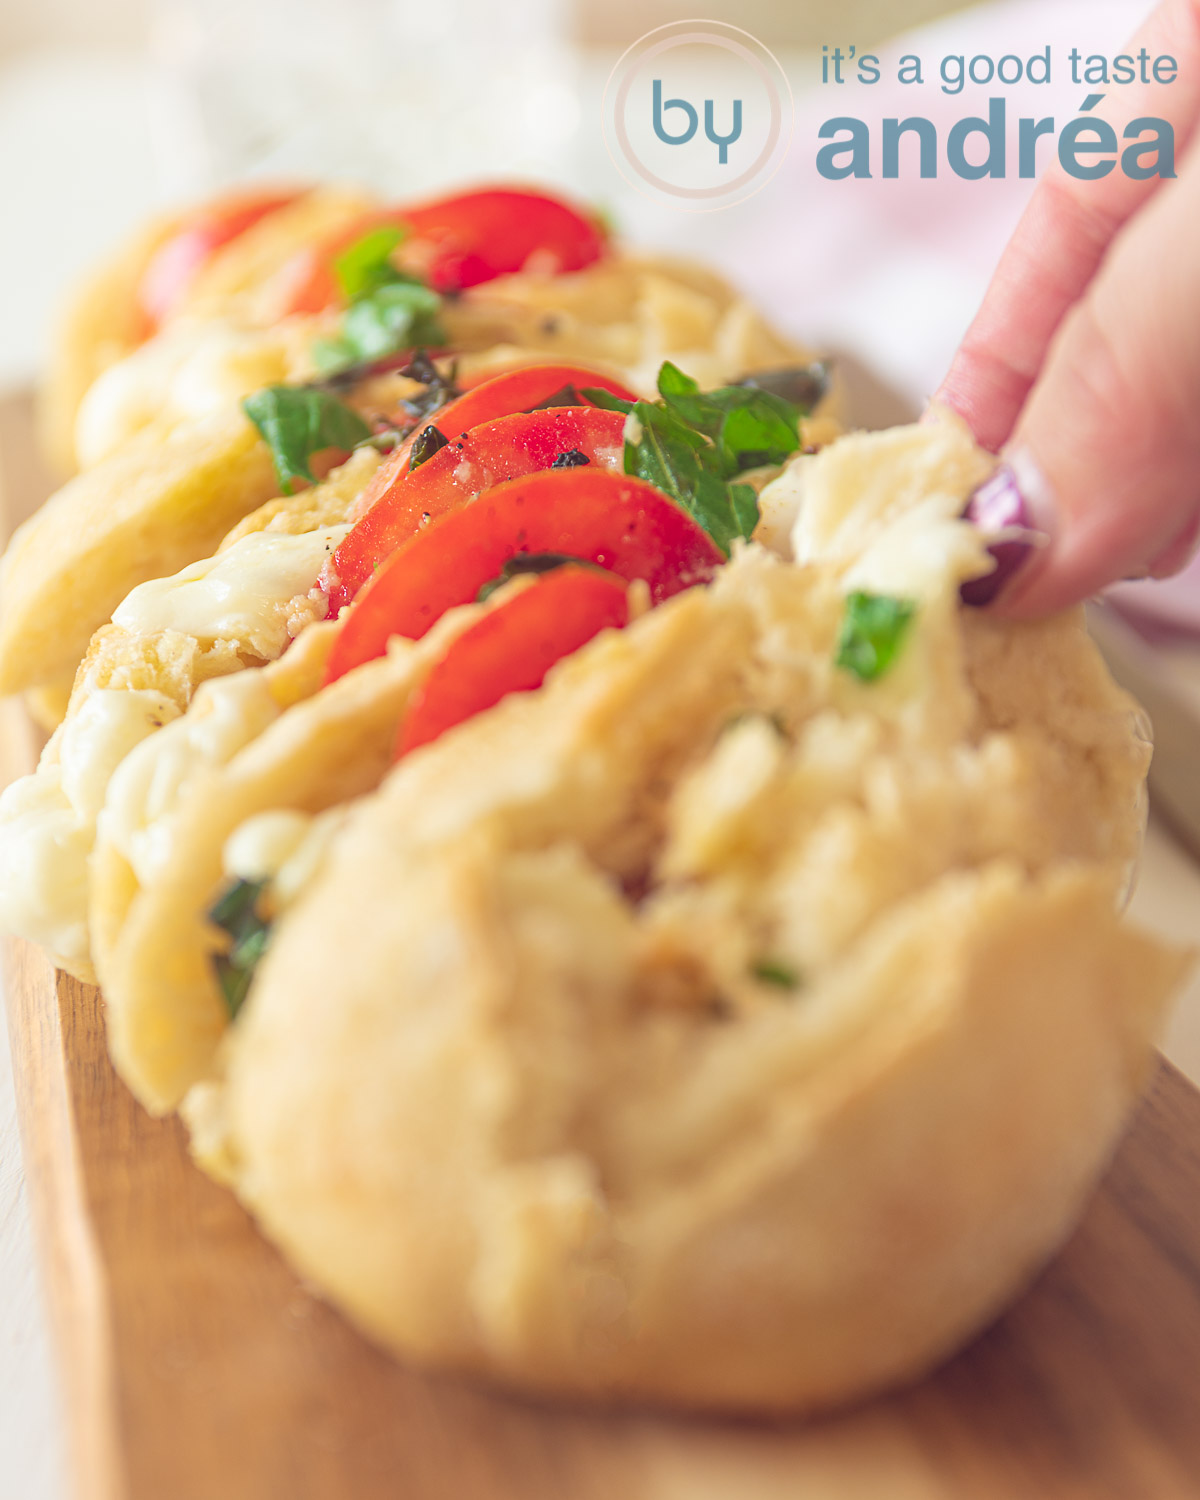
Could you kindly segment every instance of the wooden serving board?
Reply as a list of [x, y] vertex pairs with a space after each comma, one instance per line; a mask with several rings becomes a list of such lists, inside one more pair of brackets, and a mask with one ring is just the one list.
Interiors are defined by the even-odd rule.
[[[623, 1500], [1126, 1500], [1177, 1500], [1200, 1492], [1200, 1093], [1163, 1062], [1127, 1138], [1074, 1238], [1014, 1308], [966, 1351], [921, 1384], [835, 1418], [804, 1424], [701, 1421], [547, 1408], [409, 1369], [376, 1350], [306, 1289], [261, 1237], [236, 1201], [192, 1166], [178, 1122], [150, 1120], [115, 1076], [107, 1057], [98, 991], [55, 972], [31, 946], [12, 940], [5, 949], [8, 1012], [26, 1162], [66, 1391], [78, 1500]], [[36, 742], [26, 719], [10, 705], [0, 733], [9, 775], [28, 766]], [[0, 406], [0, 461], [14, 429]]]

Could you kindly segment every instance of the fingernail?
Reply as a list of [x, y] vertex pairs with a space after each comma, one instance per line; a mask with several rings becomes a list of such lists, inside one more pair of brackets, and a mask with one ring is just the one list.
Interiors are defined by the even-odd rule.
[[960, 599], [972, 607], [983, 607], [993, 602], [1037, 549], [1049, 542], [1052, 510], [1048, 487], [1028, 452], [1017, 450], [971, 496], [963, 515], [983, 532], [997, 537], [987, 550], [996, 563], [992, 572], [961, 584]]

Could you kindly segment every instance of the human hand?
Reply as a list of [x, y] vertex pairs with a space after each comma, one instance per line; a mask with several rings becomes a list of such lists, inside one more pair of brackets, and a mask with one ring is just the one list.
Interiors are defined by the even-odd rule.
[[1174, 55], [1179, 65], [1174, 84], [1118, 86], [1093, 113], [1120, 130], [1133, 117], [1153, 114], [1172, 121], [1179, 173], [1175, 180], [1129, 178], [1119, 168], [1096, 180], [1073, 179], [1055, 161], [1037, 185], [936, 399], [963, 415], [984, 447], [1003, 451], [1005, 466], [980, 496], [981, 525], [1018, 523], [1041, 533], [1044, 545], [1004, 544], [995, 573], [964, 588], [964, 597], [1015, 617], [1039, 616], [1080, 600], [1122, 577], [1171, 574], [1184, 565], [1200, 533], [1200, 154], [1186, 149], [1200, 112], [1200, 0], [1164, 0], [1125, 50]]

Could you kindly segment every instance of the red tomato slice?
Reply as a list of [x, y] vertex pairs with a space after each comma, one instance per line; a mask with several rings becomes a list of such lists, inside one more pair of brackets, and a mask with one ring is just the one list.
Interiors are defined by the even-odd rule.
[[464, 394], [416, 424], [378, 472], [363, 502], [366, 508], [390, 489], [393, 483], [407, 473], [412, 446], [426, 426], [433, 424], [446, 436], [453, 438], [485, 422], [520, 412], [528, 412], [571, 387], [580, 399], [564, 401], [560, 405], [592, 405], [580, 393], [583, 387], [599, 387], [626, 400], [637, 400], [635, 394], [610, 377], [579, 365], [559, 364], [521, 365], [479, 378], [465, 387]]
[[564, 565], [482, 617], [452, 643], [414, 698], [401, 728], [396, 747], [397, 758], [433, 740], [457, 724], [497, 704], [509, 694], [539, 689], [553, 664], [576, 651], [605, 628], [622, 629], [628, 622], [627, 585], [622, 578], [590, 569]]
[[404, 216], [415, 237], [433, 245], [433, 256], [426, 270], [431, 286], [440, 291], [460, 290], [527, 268], [555, 274], [579, 270], [596, 261], [605, 251], [605, 237], [596, 222], [557, 198], [523, 189], [494, 188], [479, 190], [409, 208]]
[[144, 270], [137, 292], [138, 303], [151, 332], [161, 326], [178, 308], [198, 272], [216, 251], [245, 232], [269, 214], [296, 201], [301, 193], [276, 191], [232, 194], [209, 203], [184, 220], [179, 229], [159, 247]]
[[319, 313], [340, 300], [333, 263], [339, 253], [374, 228], [387, 224], [403, 224], [411, 231], [400, 257], [425, 276], [437, 291], [460, 291], [502, 275], [531, 267], [554, 274], [581, 269], [598, 259], [605, 249], [605, 237], [595, 222], [558, 199], [522, 189], [486, 189], [414, 206], [381, 209], [321, 245], [299, 252], [282, 275], [286, 313]]
[[517, 413], [474, 427], [446, 445], [415, 470], [396, 477], [389, 463], [379, 469], [362, 497], [365, 513], [326, 563], [319, 582], [329, 598], [331, 618], [350, 602], [389, 554], [432, 519], [505, 480], [551, 467], [561, 454], [582, 454], [590, 466], [617, 469], [623, 460], [623, 414], [590, 407], [563, 407], [528, 413]]
[[325, 680], [332, 681], [359, 664], [382, 655], [392, 635], [418, 640], [450, 607], [474, 601], [482, 585], [499, 576], [506, 562], [518, 554], [559, 553], [595, 563], [628, 580], [645, 579], [654, 603], [709, 578], [726, 559], [706, 532], [675, 503], [646, 482], [599, 468], [581, 468], [536, 472], [497, 486], [473, 501], [441, 516], [395, 551], [375, 574], [347, 616], [330, 656]]

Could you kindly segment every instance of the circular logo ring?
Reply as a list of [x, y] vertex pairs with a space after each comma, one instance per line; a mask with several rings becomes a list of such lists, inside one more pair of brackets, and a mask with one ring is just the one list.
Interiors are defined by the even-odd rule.
[[[774, 63], [788, 95], [789, 115], [793, 104], [787, 77], [774, 54], [747, 31], [723, 23], [683, 21], [656, 28], [633, 43], [618, 60], [604, 89], [602, 125], [606, 148], [618, 171], [639, 192], [645, 191], [625, 172], [608, 139], [610, 91], [624, 68], [614, 97], [612, 126], [623, 160], [644, 183], [676, 200], [691, 200], [676, 206], [702, 212], [739, 202], [759, 191], [776, 173], [787, 151], [781, 153], [774, 169], [739, 199], [728, 201], [728, 195], [753, 182], [778, 148], [782, 129], [783, 106], [779, 85], [761, 58], [743, 43], [712, 29], [718, 25], [753, 44]], [[753, 163], [730, 182], [710, 187], [689, 187], [671, 183], [642, 164], [629, 137], [625, 116], [628, 96], [637, 72], [627, 65], [633, 54], [640, 65], [670, 50], [689, 44], [716, 46], [744, 60], [762, 81], [769, 102], [770, 118], [766, 142]], [[646, 41], [665, 32], [669, 34], [643, 50]], [[704, 30], [680, 30], [699, 26]], [[718, 198], [726, 201], [717, 204], [710, 201]]]

